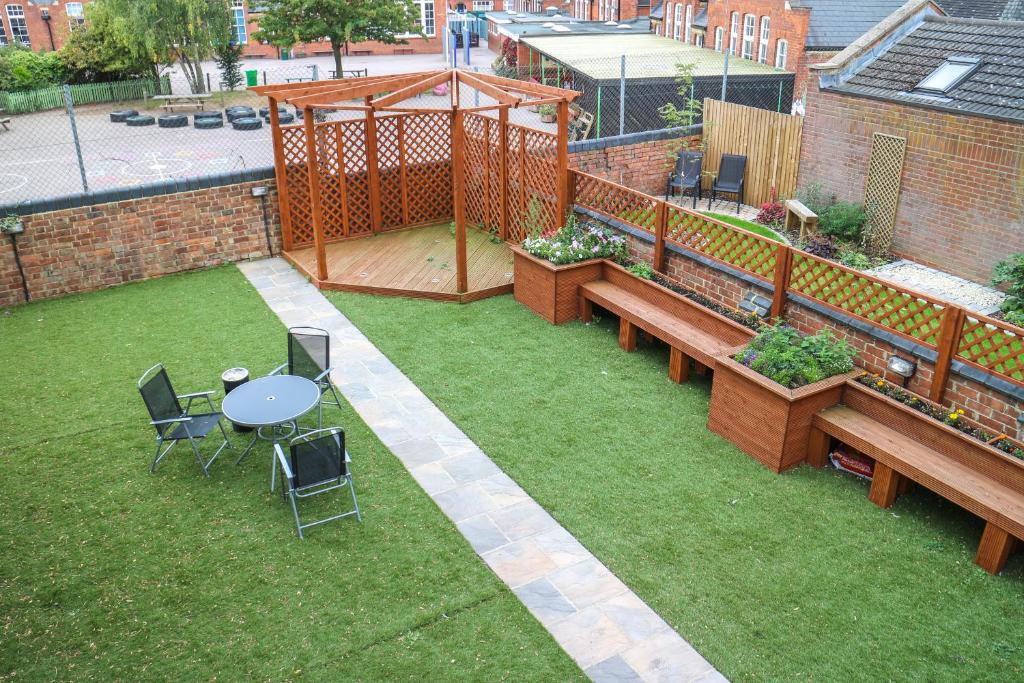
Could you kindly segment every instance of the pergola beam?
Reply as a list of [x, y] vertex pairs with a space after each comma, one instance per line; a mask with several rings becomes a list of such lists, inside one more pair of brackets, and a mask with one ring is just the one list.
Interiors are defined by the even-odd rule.
[[[415, 80], [401, 88], [386, 95], [380, 96], [375, 99], [371, 100], [370, 105], [375, 109], [396, 104], [408, 98], [421, 93], [428, 89], [450, 80], [451, 76], [449, 71], [442, 71], [433, 76], [423, 79]], [[366, 93], [368, 95], [377, 93]]]
[[467, 73], [458, 72], [458, 80], [499, 102], [499, 103], [517, 107], [522, 98], [485, 81], [477, 78]]
[[415, 74], [376, 80], [372, 82], [332, 89], [318, 93], [295, 97], [285, 97], [284, 99], [297, 107], [304, 108], [350, 100], [356, 100], [371, 96], [376, 96], [383, 92], [392, 91], [420, 81], [423, 77], [419, 74]]
[[278, 99], [332, 91], [402, 78], [417, 76], [425, 77], [435, 72], [420, 72], [409, 74], [396, 74], [381, 76], [363, 77], [351, 79], [334, 79], [309, 83], [279, 84], [249, 87], [249, 90], [259, 95], [274, 97]]
[[473, 77], [509, 91], [520, 92], [546, 98], [554, 97], [573, 102], [581, 93], [567, 89], [530, 82], [515, 80], [478, 72], [473, 74]]

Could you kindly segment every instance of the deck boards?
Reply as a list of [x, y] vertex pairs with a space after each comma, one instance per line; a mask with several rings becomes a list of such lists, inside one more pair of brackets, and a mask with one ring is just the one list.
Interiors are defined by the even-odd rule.
[[[446, 300], [472, 300], [511, 291], [513, 266], [512, 253], [506, 244], [493, 242], [489, 234], [473, 229], [467, 229], [467, 244], [469, 292], [461, 296], [456, 292], [455, 241], [446, 223], [426, 227], [383, 233], [369, 237], [334, 243], [326, 245], [328, 279], [321, 284], [322, 288], [399, 295]], [[316, 273], [315, 252], [311, 247], [287, 252], [285, 256], [309, 276]]]

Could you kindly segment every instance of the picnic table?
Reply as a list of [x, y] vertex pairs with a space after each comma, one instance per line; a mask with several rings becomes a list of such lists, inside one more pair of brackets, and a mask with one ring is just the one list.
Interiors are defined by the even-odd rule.
[[161, 106], [166, 112], [173, 112], [175, 108], [188, 108], [196, 110], [205, 110], [205, 101], [213, 96], [209, 93], [197, 93], [199, 94], [177, 95], [157, 95], [151, 99], [164, 102]]
[[0, 107], [0, 124], [4, 131], [9, 131], [9, 125], [11, 121], [10, 117], [3, 116], [6, 110]]
[[[365, 68], [361, 69], [344, 69], [341, 71], [343, 79], [347, 74], [351, 77], [364, 77], [368, 75], [368, 70]], [[329, 72], [332, 79], [337, 79], [339, 71], [335, 70], [330, 70]]]
[[314, 80], [311, 77], [287, 77], [285, 79], [287, 83], [310, 81]]

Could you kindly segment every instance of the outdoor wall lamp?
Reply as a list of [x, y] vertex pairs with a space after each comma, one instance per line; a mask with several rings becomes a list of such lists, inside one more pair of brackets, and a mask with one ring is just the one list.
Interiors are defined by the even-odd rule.
[[1018, 430], [1018, 440], [1024, 440], [1024, 413], [1020, 413], [1017, 417]]
[[263, 224], [268, 251], [270, 257], [274, 256], [272, 241], [270, 233], [269, 221], [267, 212], [266, 199], [269, 193], [269, 188], [266, 186], [255, 186], [251, 188], [251, 195], [260, 200], [262, 214]]
[[889, 358], [887, 364], [887, 370], [892, 373], [902, 378], [902, 384], [905, 387], [910, 378], [915, 374], [917, 367], [917, 362], [892, 354]]
[[20, 257], [17, 241], [17, 235], [24, 233], [24, 225], [23, 220], [15, 216], [8, 216], [0, 219], [0, 232], [9, 236], [11, 241], [13, 253], [17, 269], [21, 279], [24, 297], [27, 303], [30, 299], [29, 290], [25, 273]]

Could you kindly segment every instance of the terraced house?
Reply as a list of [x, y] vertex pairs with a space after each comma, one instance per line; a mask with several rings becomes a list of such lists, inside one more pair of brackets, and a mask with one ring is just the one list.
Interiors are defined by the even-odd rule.
[[90, 0], [71, 1], [63, 0], [22, 0], [18, 2], [10, 2], [0, 5], [0, 45], [20, 44], [38, 51], [54, 51], [62, 46], [70, 32], [84, 23], [84, 8]]

